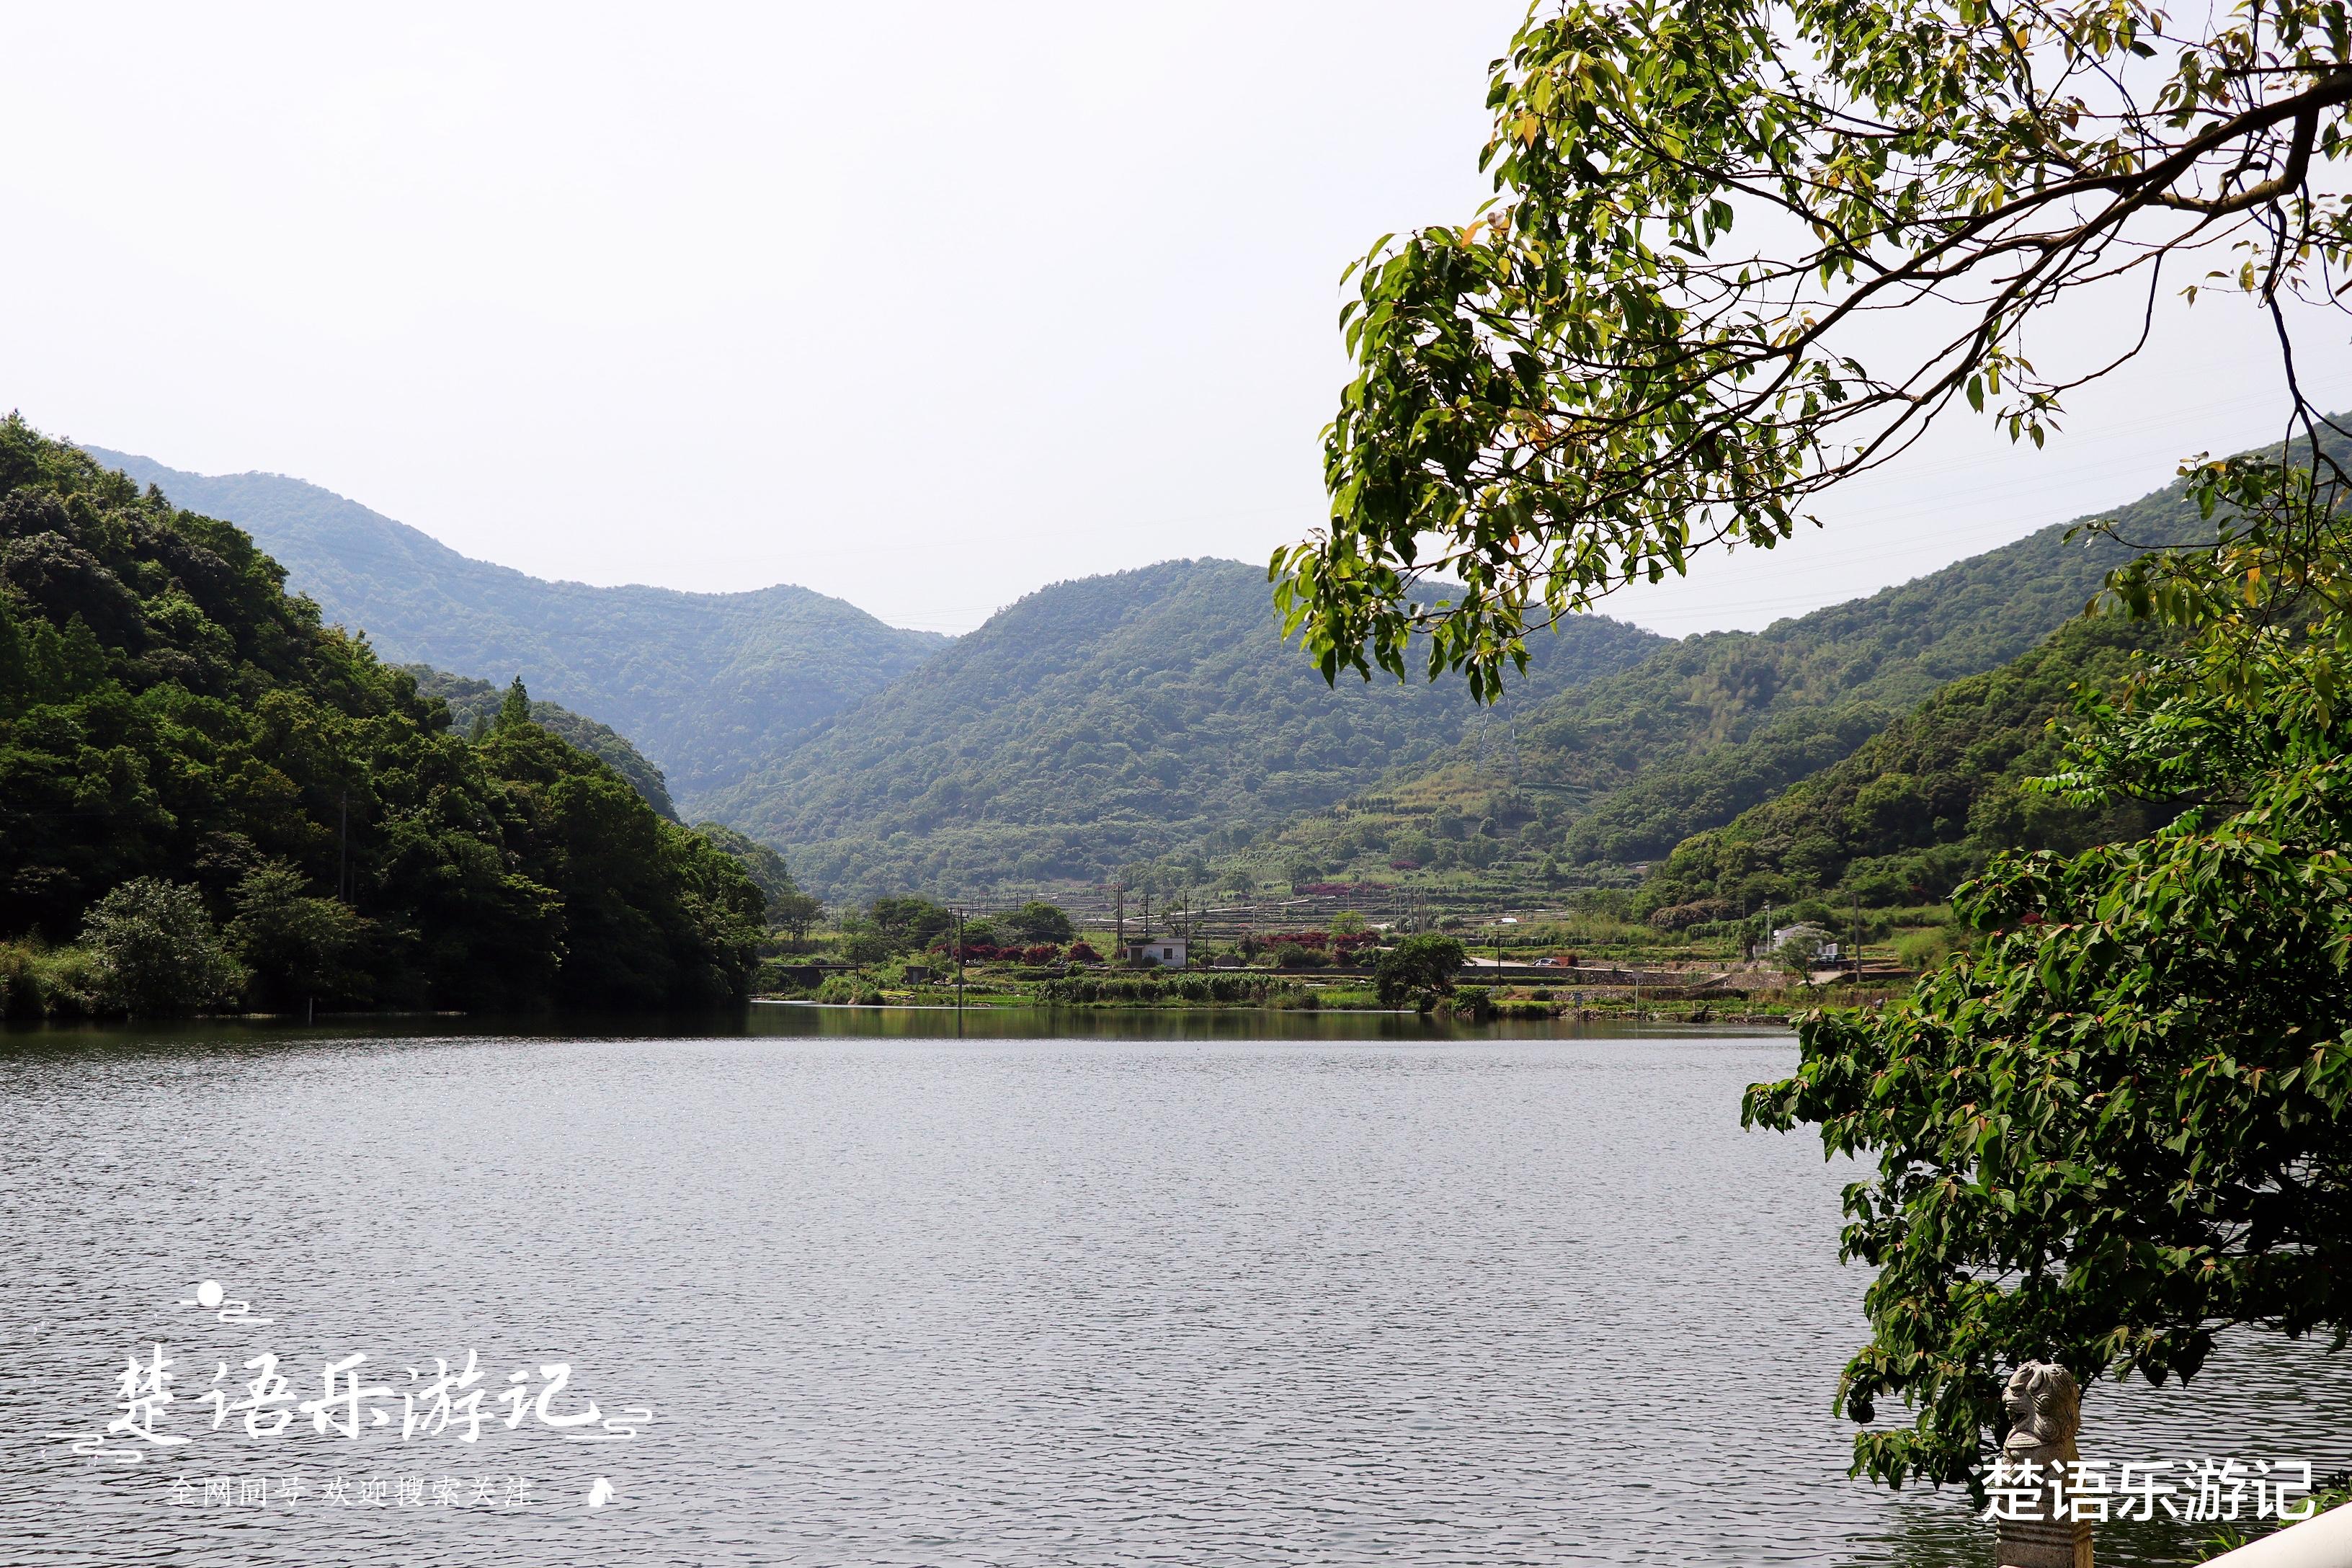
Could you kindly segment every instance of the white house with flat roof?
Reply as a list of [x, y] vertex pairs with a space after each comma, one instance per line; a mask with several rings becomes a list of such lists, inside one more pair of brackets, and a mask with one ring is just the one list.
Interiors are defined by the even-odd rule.
[[1187, 963], [1188, 939], [1178, 936], [1165, 936], [1129, 944], [1127, 952], [1129, 962], [1155, 966], [1185, 967]]

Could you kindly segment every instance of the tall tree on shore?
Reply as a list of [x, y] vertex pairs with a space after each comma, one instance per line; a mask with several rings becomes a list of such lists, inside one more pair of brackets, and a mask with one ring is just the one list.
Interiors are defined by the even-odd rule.
[[[1532, 15], [1492, 79], [1494, 201], [1470, 220], [1376, 247], [1343, 319], [1358, 373], [1326, 437], [1328, 528], [1273, 558], [1277, 608], [1326, 674], [1404, 671], [1420, 636], [1431, 678], [1458, 671], [1486, 699], [1526, 657], [1525, 635], [1631, 582], [1660, 580], [1710, 543], [1778, 544], [1825, 489], [1898, 458], [1937, 417], [1964, 405], [2038, 446], [2057, 429], [2067, 393], [2136, 356], [2156, 315], [2217, 289], [2246, 296], [2280, 349], [2286, 437], [2271, 454], [2183, 466], [2209, 533], [2141, 558], [2109, 579], [2111, 607], [2177, 627], [2186, 651], [2143, 658], [2120, 700], [2084, 696], [2070, 759], [2046, 786], [2086, 805], [2143, 801], [2168, 826], [2137, 842], [1998, 859], [1955, 902], [1987, 939], [1879, 1016], [1810, 1016], [1795, 1076], [1749, 1091], [1751, 1123], [1820, 1126], [1828, 1150], [1875, 1159], [1876, 1174], [1846, 1189], [1845, 1255], [1877, 1270], [1865, 1303], [1873, 1337], [1846, 1367], [1837, 1398], [1858, 1422], [1901, 1397], [1914, 1422], [1856, 1435], [1853, 1469], [1884, 1481], [1979, 1482], [2006, 1368], [2052, 1357], [2079, 1376], [2191, 1377], [2229, 1324], [2352, 1336], [2352, 608], [2345, 442], [2294, 381], [2291, 308], [2336, 301], [2352, 229], [2352, 200], [2331, 184], [2352, 99], [2352, 5], [2308, 0], [2169, 18], [2138, 0], [2063, 5], [1979, 0], [1575, 0]], [[2092, 288], [2144, 289], [2132, 324], [2079, 365], [2037, 364], [2021, 349], [2032, 326]], [[1871, 321], [1891, 310], [1926, 331], [1873, 336]], [[1447, 601], [1421, 593], [1432, 575], [1465, 584]]]
[[2000, 857], [1955, 902], [1987, 939], [1880, 1016], [1821, 1013], [1801, 1023], [1798, 1073], [1750, 1089], [1745, 1119], [1774, 1129], [1817, 1123], [1829, 1151], [1876, 1158], [1876, 1177], [1847, 1188], [1844, 1254], [1878, 1270], [1864, 1302], [1874, 1336], [1844, 1370], [1838, 1399], [1861, 1422], [1890, 1394], [1913, 1403], [1914, 1424], [1857, 1436], [1854, 1466], [1883, 1480], [1972, 1480], [2000, 1423], [2001, 1371], [2033, 1357], [2061, 1361], [2083, 1380], [2137, 1373], [2156, 1383], [2197, 1373], [2224, 1327], [2247, 1323], [2345, 1342], [2352, 1329], [2352, 719], [2339, 699], [2351, 637], [2341, 535], [2263, 552], [2258, 522], [2221, 551], [2145, 561], [2117, 584], [2121, 597], [2189, 624], [2197, 638], [2188, 653], [2148, 661], [2121, 703], [2086, 694], [2069, 765], [2047, 784], [2084, 805], [2151, 801], [2185, 810], [2159, 833], [2065, 858], [2044, 852]]

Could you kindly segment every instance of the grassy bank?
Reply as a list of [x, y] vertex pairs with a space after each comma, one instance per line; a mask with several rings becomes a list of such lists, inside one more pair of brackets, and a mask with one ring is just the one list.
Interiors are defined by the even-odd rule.
[[0, 942], [0, 1020], [17, 1022], [79, 1019], [100, 1016], [108, 1010], [101, 1005], [97, 958], [89, 950], [77, 946], [52, 948], [34, 942]]

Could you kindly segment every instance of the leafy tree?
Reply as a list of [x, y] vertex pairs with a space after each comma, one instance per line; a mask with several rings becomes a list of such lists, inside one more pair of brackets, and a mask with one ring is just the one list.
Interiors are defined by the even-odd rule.
[[1075, 928], [1066, 913], [1052, 904], [1040, 900], [1032, 900], [999, 918], [1003, 928], [1024, 942], [1033, 944], [1049, 943], [1058, 945], [1070, 942], [1075, 936]]
[[951, 911], [930, 900], [916, 896], [895, 896], [877, 899], [866, 908], [865, 924], [887, 943], [888, 952], [900, 952], [916, 950], [949, 934], [952, 922]]
[[173, 1016], [208, 1011], [232, 1001], [239, 993], [245, 976], [224, 947], [197, 888], [154, 878], [139, 878], [112, 889], [91, 907], [84, 924], [83, 940], [99, 958], [101, 996], [110, 1005], [138, 1016]]
[[[1723, 542], [1773, 546], [1826, 486], [1890, 460], [1958, 403], [2041, 445], [2070, 389], [2127, 361], [2147, 339], [2145, 316], [2082, 363], [2036, 365], [2019, 352], [2033, 323], [2090, 286], [2141, 286], [2152, 318], [2168, 263], [2252, 296], [2281, 342], [2298, 452], [2188, 467], [2188, 491], [2214, 531], [2115, 574], [2117, 599], [2191, 632], [2197, 649], [2110, 705], [2058, 784], [2073, 805], [2179, 814], [2149, 837], [1997, 859], [1957, 901], [1985, 940], [1878, 1017], [1817, 1014], [1803, 1024], [1797, 1077], [1752, 1089], [1746, 1113], [1770, 1127], [1818, 1122], [1829, 1149], [1876, 1156], [1877, 1176], [1848, 1189], [1845, 1252], [1879, 1270], [1865, 1301], [1874, 1338], [1847, 1368], [1841, 1399], [1863, 1421], [1890, 1394], [1914, 1403], [1912, 1426], [1856, 1437], [1858, 1472], [1972, 1482], [1998, 1419], [2002, 1369], [2053, 1355], [2081, 1375], [2193, 1376], [2223, 1325], [2253, 1321], [2293, 1333], [2352, 1327], [2352, 786], [2337, 707], [2352, 669], [2344, 480], [2294, 379], [2287, 304], [2336, 292], [2352, 205], [2314, 184], [2346, 143], [2352, 14], [2340, 0], [2296, 0], [2169, 21], [2139, 0], [2070, 9], [1966, 0], [1750, 5], [1568, 2], [1531, 16], [1493, 79], [1495, 202], [1466, 226], [1425, 229], [1368, 257], [1346, 328], [1359, 372], [1326, 438], [1330, 528], [1274, 558], [1276, 606], [1324, 671], [1404, 671], [1412, 637], [1425, 634], [1428, 673], [1459, 670], [1483, 698], [1528, 656], [1523, 634]], [[1839, 846], [1828, 832], [1790, 846], [1791, 877], [1829, 875]], [[1927, 300], [1920, 331], [1866, 336], [1874, 317]], [[1899, 826], [1906, 807], [1890, 794], [1848, 824], [1869, 833]], [[1459, 577], [1458, 596], [1422, 589], [1433, 572]], [[1769, 212], [1763, 247], [1733, 238]]]
[[[2091, 289], [2141, 290], [2152, 314], [2168, 287], [2242, 289], [2285, 342], [2287, 302], [2333, 294], [2352, 208], [2317, 183], [2344, 142], [2352, 89], [2345, 0], [2307, 0], [2168, 17], [2144, 0], [2060, 8], [2007, 0], [1564, 0], [1536, 7], [1494, 70], [1486, 163], [1497, 194], [1467, 224], [1432, 226], [1372, 250], [1342, 321], [1357, 372], [1325, 437], [1328, 529], [1274, 556], [1276, 605], [1324, 671], [1404, 671], [1412, 637], [1425, 634], [1428, 673], [1459, 670], [1486, 698], [1528, 657], [1524, 632], [1589, 606], [1613, 587], [1681, 572], [1693, 552], [1717, 542], [1769, 547], [1791, 534], [1824, 488], [1893, 459], [1956, 404], [1990, 414], [2012, 439], [2044, 440], [2069, 390], [2129, 359], [2147, 338], [2142, 311], [2077, 361], [2029, 361], [2021, 346], [2036, 323]], [[1920, 331], [1879, 331], [1886, 311], [1913, 308]]]
[[1773, 954], [1785, 971], [1801, 977], [1809, 976], [1821, 963], [1827, 947], [1833, 940], [1828, 931], [1808, 921], [1785, 929], [1789, 933], [1773, 951]]
[[227, 929], [228, 942], [250, 973], [250, 997], [264, 1007], [287, 1009], [314, 999], [355, 1002], [369, 1000], [364, 974], [352, 962], [367, 930], [366, 922], [339, 900], [312, 896], [303, 872], [278, 860], [254, 869], [238, 885], [232, 899], [236, 914]]
[[1432, 933], [1411, 935], [1380, 952], [1373, 964], [1374, 984], [1382, 1005], [1391, 1007], [1453, 992], [1465, 953], [1463, 944], [1455, 939]]
[[843, 940], [840, 949], [841, 956], [851, 964], [866, 965], [883, 963], [903, 950], [895, 946], [891, 940], [873, 930], [853, 931]]
[[768, 914], [771, 923], [795, 942], [804, 940], [810, 929], [823, 917], [824, 906], [815, 897], [795, 890], [778, 896], [770, 896], [768, 902]]
[[[1426, 633], [1429, 673], [1461, 670], [1482, 697], [1528, 655], [1522, 634], [1629, 582], [1661, 579], [1709, 542], [1777, 543], [1822, 489], [1892, 458], [1960, 401], [2040, 445], [2070, 388], [2137, 353], [2140, 321], [2084, 363], [2037, 366], [2018, 352], [2030, 324], [2084, 288], [2131, 278], [2155, 310], [2165, 264], [2189, 261], [2255, 299], [2285, 350], [2288, 301], [2335, 290], [2352, 205], [2313, 184], [2345, 142], [2352, 15], [2336, 0], [2207, 13], [2180, 26], [2139, 2], [2072, 10], [2003, 4], [1568, 4], [1531, 16], [1493, 81], [1495, 203], [1467, 226], [1427, 229], [1369, 257], [1346, 330], [1360, 371], [1326, 439], [1331, 527], [1274, 559], [1277, 607], [1325, 672], [1403, 669], [1411, 637]], [[2290, 454], [2189, 468], [2188, 490], [2221, 531], [2212, 550], [2147, 560], [2115, 575], [2120, 601], [2191, 630], [2196, 655], [2145, 677], [2059, 780], [2073, 804], [2181, 813], [2149, 838], [1999, 858], [1958, 902], [1986, 940], [1879, 1017], [1817, 1015], [1804, 1023], [1798, 1076], [1752, 1091], [1747, 1113], [1769, 1126], [1819, 1122], [1829, 1148], [1877, 1156], [1877, 1178], [1849, 1190], [1846, 1251], [1879, 1269], [1867, 1300], [1874, 1341], [1847, 1368], [1843, 1401], [1862, 1420], [1889, 1394], [1916, 1404], [1913, 1426], [1857, 1437], [1856, 1468], [1882, 1479], [1971, 1479], [1996, 1424], [2001, 1369], [2051, 1354], [2080, 1374], [2193, 1375], [2223, 1324], [2345, 1331], [2352, 1312], [2352, 1152], [2347, 1152], [2352, 794], [2336, 706], [2350, 672], [2342, 481], [2284, 355], [2304, 458]], [[1873, 316], [1927, 299], [1927, 333], [1862, 338]], [[1828, 875], [1839, 846], [1826, 831], [1790, 846], [1790, 876]], [[1901, 826], [1901, 789], [1857, 805], [1864, 833]], [[1459, 596], [1423, 595], [1433, 572], [1459, 577]], [[1774, 208], [1763, 247], [1732, 236]]]
[[2084, 731], [2053, 785], [2083, 805], [2143, 801], [2178, 816], [2152, 835], [2062, 856], [2048, 851], [2000, 857], [1955, 902], [1982, 941], [1882, 1015], [1815, 1014], [1801, 1024], [1797, 1076], [1750, 1089], [1745, 1115], [1770, 1128], [1818, 1123], [1827, 1149], [1876, 1158], [1876, 1175], [1847, 1189], [1844, 1253], [1878, 1269], [1864, 1301], [1873, 1338], [1847, 1366], [1839, 1394], [1849, 1414], [1866, 1422], [1888, 1394], [1915, 1405], [1912, 1426], [1857, 1436], [1854, 1468], [1881, 1479], [1972, 1480], [1998, 1426], [2002, 1370], [2032, 1356], [2058, 1359], [2079, 1376], [2193, 1377], [2227, 1325], [2352, 1335], [2352, 752], [2342, 694], [2352, 642], [2345, 478], [2315, 444], [2308, 468], [2254, 462], [2217, 465], [2198, 480], [2210, 504], [2233, 514], [2211, 550], [2147, 558], [2118, 578], [2123, 607], [2164, 617], [2194, 637], [2187, 651], [2158, 659], [2118, 699], [2086, 691]]
[[506, 690], [497, 714], [493, 728], [498, 731], [510, 731], [532, 722], [531, 703], [520, 676], [517, 674]]
[[737, 862], [764, 897], [768, 919], [776, 921], [778, 902], [797, 896], [798, 890], [784, 858], [773, 848], [715, 821], [695, 824], [694, 832]]

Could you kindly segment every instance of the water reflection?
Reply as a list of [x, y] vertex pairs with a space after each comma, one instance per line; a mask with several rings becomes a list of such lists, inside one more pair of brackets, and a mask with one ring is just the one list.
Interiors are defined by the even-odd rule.
[[[1985, 1563], [1987, 1536], [1951, 1496], [1889, 1495], [1843, 1479], [1848, 1431], [1827, 1408], [1837, 1366], [1857, 1341], [1860, 1279], [1834, 1262], [1840, 1168], [1806, 1141], [1738, 1131], [1739, 1089], [1790, 1066], [1786, 1036], [1526, 1025], [1460, 1030], [1396, 1015], [970, 1012], [959, 1042], [950, 1013], [777, 1007], [671, 1027], [446, 1020], [19, 1033], [0, 1045], [12, 1137], [0, 1162], [0, 1247], [15, 1267], [0, 1307], [0, 1531], [10, 1562], [626, 1561], [901, 1563]], [[227, 1507], [169, 1501], [170, 1467], [97, 1476], [47, 1435], [99, 1421], [127, 1349], [176, 1327], [169, 1303], [215, 1277], [274, 1317], [289, 1363], [373, 1344], [387, 1361], [478, 1346], [488, 1362], [569, 1360], [585, 1388], [661, 1413], [642, 1441], [586, 1462], [577, 1447], [497, 1432], [476, 1452], [300, 1435], [282, 1449], [206, 1433], [187, 1474], [299, 1473], [316, 1500], [332, 1474], [528, 1473], [543, 1507]], [[2087, 1411], [2090, 1457], [2294, 1454], [2345, 1463], [2346, 1365], [2246, 1338], [2192, 1391], [2095, 1392]], [[2162, 1561], [2180, 1542], [2116, 1538], [2105, 1561]], [[610, 1478], [613, 1507], [581, 1506], [596, 1475]]]
[[330, 1017], [310, 1026], [275, 1018], [0, 1026], [0, 1050], [252, 1046], [345, 1041], [782, 1037], [908, 1040], [1003, 1039], [1436, 1041], [1452, 1040], [1763, 1038], [1787, 1033], [1774, 1026], [1606, 1020], [1504, 1020], [1466, 1024], [1404, 1012], [1276, 1010], [1253, 1007], [1178, 1009], [971, 1006], [961, 1013], [951, 1005], [849, 1005], [765, 1003], [721, 1013], [658, 1016], [636, 1016], [488, 1017], [458, 1014]]

